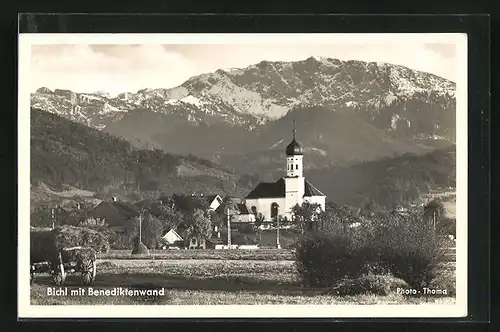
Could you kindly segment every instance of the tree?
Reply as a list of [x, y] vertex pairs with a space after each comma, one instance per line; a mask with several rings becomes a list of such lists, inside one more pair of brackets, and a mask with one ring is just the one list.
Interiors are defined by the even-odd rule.
[[196, 238], [199, 244], [201, 239], [209, 239], [212, 233], [212, 228], [211, 221], [203, 210], [199, 209], [195, 209], [192, 214], [189, 214], [187, 220], [187, 227], [184, 233], [187, 238]]
[[265, 216], [261, 213], [256, 213], [255, 216], [255, 225], [256, 227], [260, 227], [264, 222], [265, 220]]
[[147, 214], [142, 217], [142, 221], [139, 220], [141, 217], [135, 218], [134, 223], [134, 232], [135, 236], [139, 237], [139, 225], [142, 224], [141, 231], [141, 237], [142, 243], [146, 245], [149, 249], [154, 249], [163, 235], [164, 226], [160, 219], [151, 214]]
[[294, 217], [295, 222], [302, 231], [307, 230], [313, 230], [315, 225], [317, 230], [318, 226], [318, 220], [317, 216], [321, 211], [321, 206], [316, 203], [305, 202], [301, 205], [297, 204], [292, 208], [292, 212]]
[[207, 200], [199, 197], [183, 195], [179, 194], [174, 194], [172, 197], [173, 202], [175, 207], [180, 211], [187, 214], [192, 214], [197, 209], [205, 210], [208, 208], [208, 204]]
[[436, 229], [438, 225], [443, 218], [445, 214], [445, 210], [444, 205], [441, 201], [434, 199], [424, 206], [424, 220], [432, 225], [433, 228]]
[[146, 214], [148, 213], [153, 215], [161, 221], [163, 225], [163, 231], [166, 231], [170, 229], [175, 228], [182, 222], [182, 213], [174, 208], [173, 200], [163, 197], [159, 199], [153, 199], [151, 198], [145, 199], [137, 203], [136, 204], [142, 212]]
[[108, 226], [107, 221], [103, 218], [95, 218], [91, 217], [89, 218], [83, 219], [77, 224], [81, 227], [97, 229], [106, 229]]

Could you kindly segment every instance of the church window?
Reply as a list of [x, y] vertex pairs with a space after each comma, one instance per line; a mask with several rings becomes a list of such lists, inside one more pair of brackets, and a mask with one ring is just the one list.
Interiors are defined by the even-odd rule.
[[296, 164], [296, 170], [298, 170], [298, 164]]

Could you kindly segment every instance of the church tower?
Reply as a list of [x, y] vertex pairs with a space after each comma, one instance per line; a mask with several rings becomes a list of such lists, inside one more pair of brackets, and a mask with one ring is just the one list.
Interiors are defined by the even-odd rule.
[[293, 123], [293, 138], [291, 143], [286, 148], [286, 176], [284, 177], [285, 183], [285, 188], [286, 216], [290, 213], [292, 208], [297, 204], [301, 205], [302, 204], [305, 191], [305, 180], [303, 176], [303, 150], [299, 143], [296, 140], [295, 120]]

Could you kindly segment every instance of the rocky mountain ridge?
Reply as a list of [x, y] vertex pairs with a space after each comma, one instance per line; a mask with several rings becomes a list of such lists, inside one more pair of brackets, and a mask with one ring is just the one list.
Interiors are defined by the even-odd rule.
[[80, 93], [59, 89], [52, 91], [46, 88], [41, 88], [31, 95], [31, 106], [51, 112], [98, 129], [103, 129], [112, 123], [119, 121], [129, 112], [136, 109], [144, 109], [161, 114], [181, 116], [193, 126], [201, 124], [231, 126], [251, 130], [281, 118], [292, 109], [319, 106], [328, 107], [334, 111], [345, 111], [350, 112], [385, 131], [413, 137], [423, 136], [430, 137], [436, 136], [454, 142], [455, 96], [455, 83], [434, 75], [417, 71], [404, 67], [385, 63], [354, 61], [344, 61], [328, 58], [311, 57], [305, 60], [294, 62], [275, 62], [265, 61], [240, 69], [221, 70], [192, 77], [179, 86], [168, 89], [143, 89], [136, 92], [123, 93], [113, 98], [105, 93]]

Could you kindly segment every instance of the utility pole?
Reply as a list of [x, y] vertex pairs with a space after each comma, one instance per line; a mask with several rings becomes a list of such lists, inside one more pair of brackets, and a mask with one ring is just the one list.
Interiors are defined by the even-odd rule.
[[227, 241], [228, 245], [228, 249], [231, 249], [231, 234], [230, 217], [230, 210], [228, 206], [227, 213], [227, 237], [228, 237]]
[[139, 242], [142, 243], [142, 212], [139, 216], [139, 225], [140, 223], [139, 227], [140, 225], [139, 230]]
[[52, 229], [56, 228], [55, 227], [55, 212], [54, 208], [51, 208], [51, 215], [52, 225]]
[[280, 230], [279, 217], [277, 214], [276, 218], [277, 224], [277, 249], [281, 249], [280, 240]]
[[277, 249], [281, 249], [280, 240], [280, 232], [279, 215], [279, 206], [276, 206], [276, 218], [277, 234], [276, 247]]

